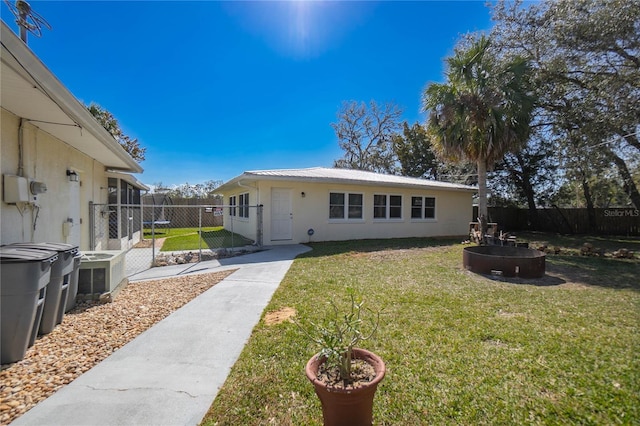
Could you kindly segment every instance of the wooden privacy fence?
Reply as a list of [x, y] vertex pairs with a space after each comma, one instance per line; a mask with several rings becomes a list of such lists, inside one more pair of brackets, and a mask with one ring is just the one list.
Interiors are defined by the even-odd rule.
[[[223, 226], [223, 219], [220, 207], [216, 207], [222, 205], [222, 199], [218, 198], [187, 198], [171, 197], [160, 194], [148, 195], [143, 197], [143, 220], [147, 225], [152, 222], [161, 223], [169, 222], [171, 227], [182, 228], [198, 226], [199, 222], [204, 227], [210, 227]], [[191, 206], [194, 208], [189, 208], [185, 206]]]
[[[591, 226], [587, 208], [537, 208], [537, 219], [536, 224], [531, 220], [528, 209], [505, 207], [488, 207], [489, 221], [498, 223], [499, 229], [508, 232], [532, 230], [547, 232], [553, 232], [565, 234], [572, 234], [595, 233], [609, 235], [640, 236], [640, 210], [633, 208], [601, 208], [595, 209], [595, 227]], [[474, 207], [472, 221], [477, 220], [477, 207]]]

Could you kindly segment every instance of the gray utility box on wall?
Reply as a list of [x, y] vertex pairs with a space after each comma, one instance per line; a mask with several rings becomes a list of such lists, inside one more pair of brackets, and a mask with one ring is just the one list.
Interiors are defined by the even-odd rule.
[[3, 177], [3, 202], [11, 204], [22, 203], [30, 201], [28, 190], [28, 182], [27, 178], [19, 176], [5, 174]]
[[0, 250], [0, 289], [1, 339], [0, 343], [2, 364], [16, 362], [24, 358], [27, 348], [34, 343], [40, 324], [47, 287], [50, 279], [52, 265], [58, 260], [58, 253], [54, 251], [37, 250], [7, 246], [2, 246]]

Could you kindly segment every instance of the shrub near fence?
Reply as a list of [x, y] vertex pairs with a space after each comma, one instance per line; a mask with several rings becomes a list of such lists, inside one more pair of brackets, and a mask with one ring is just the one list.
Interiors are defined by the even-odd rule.
[[[590, 227], [588, 211], [586, 208], [543, 208], [537, 209], [538, 222], [534, 225], [529, 220], [529, 213], [527, 209], [504, 207], [488, 207], [489, 221], [498, 223], [499, 229], [508, 232], [531, 230], [569, 234], [597, 233], [608, 235], [640, 236], [640, 210], [633, 208], [603, 208], [595, 209], [595, 219], [596, 225], [594, 229]], [[477, 219], [477, 207], [474, 206], [472, 222]]]

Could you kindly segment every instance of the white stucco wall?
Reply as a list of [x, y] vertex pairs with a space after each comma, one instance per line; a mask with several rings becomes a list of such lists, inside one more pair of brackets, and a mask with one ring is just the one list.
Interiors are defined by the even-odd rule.
[[[29, 179], [45, 183], [48, 191], [35, 197], [29, 193], [30, 200], [34, 203], [21, 210], [15, 205], [5, 203], [3, 194], [0, 211], [1, 226], [0, 243], [5, 244], [16, 242], [60, 242], [79, 245], [81, 250], [89, 250], [89, 200], [98, 203], [106, 203], [107, 198], [105, 169], [104, 165], [65, 143], [25, 121], [23, 125], [23, 156], [24, 176]], [[2, 175], [16, 175], [18, 171], [18, 140], [20, 119], [2, 108], [1, 115], [0, 163]], [[70, 182], [66, 174], [67, 169], [75, 170], [80, 176], [80, 182]], [[70, 217], [73, 221], [69, 235], [65, 237], [63, 233], [63, 225]]]
[[[268, 245], [299, 243], [314, 241], [331, 241], [361, 239], [448, 236], [462, 236], [468, 234], [468, 224], [472, 216], [472, 195], [471, 191], [427, 190], [421, 189], [380, 187], [364, 185], [346, 185], [265, 180], [249, 184], [255, 189], [239, 188], [224, 194], [224, 204], [228, 204], [230, 196], [246, 192], [250, 192], [250, 205], [263, 204], [263, 244]], [[281, 188], [290, 190], [292, 212], [292, 240], [272, 240], [271, 194], [273, 188]], [[364, 197], [363, 220], [329, 220], [329, 192], [343, 192], [362, 193]], [[398, 195], [402, 196], [402, 219], [374, 219], [373, 213], [374, 194]], [[421, 220], [411, 219], [411, 199], [414, 196], [436, 197], [436, 219]], [[234, 231], [255, 240], [256, 220], [252, 209], [252, 215], [246, 223], [240, 224], [237, 217], [234, 221]], [[225, 228], [229, 229], [228, 209], [225, 209]], [[308, 235], [308, 229], [313, 229], [314, 233], [310, 238]]]
[[[239, 217], [237, 214], [233, 218], [230, 214], [230, 208], [226, 207], [223, 209], [223, 221], [225, 229], [241, 235], [253, 241], [257, 241], [257, 208], [253, 207], [260, 204], [257, 189], [244, 187], [239, 187], [237, 190], [224, 195], [223, 203], [225, 206], [229, 205], [230, 196], [236, 196], [236, 205], [238, 202], [238, 195], [248, 193], [249, 195], [249, 205], [250, 205], [248, 218]], [[236, 207], [236, 212], [238, 212], [238, 207]]]

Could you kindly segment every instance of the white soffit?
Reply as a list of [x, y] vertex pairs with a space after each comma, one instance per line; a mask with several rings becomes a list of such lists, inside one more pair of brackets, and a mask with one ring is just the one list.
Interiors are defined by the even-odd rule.
[[59, 81], [13, 32], [2, 22], [1, 42], [2, 40], [0, 79], [1, 77], [0, 106], [6, 110], [48, 133], [103, 164], [108, 168], [140, 173], [143, 169], [94, 118], [88, 111]]

